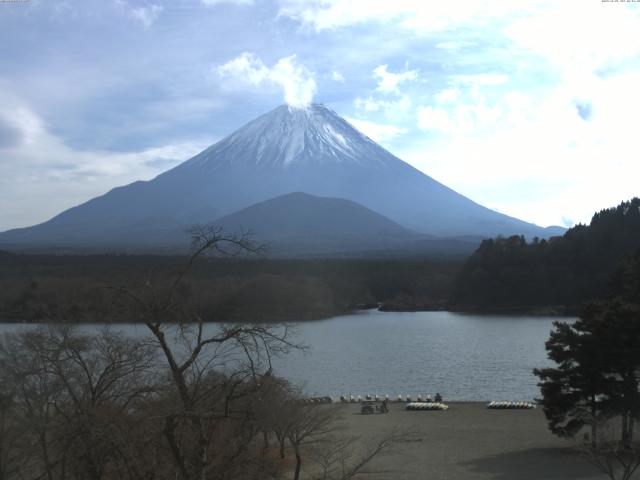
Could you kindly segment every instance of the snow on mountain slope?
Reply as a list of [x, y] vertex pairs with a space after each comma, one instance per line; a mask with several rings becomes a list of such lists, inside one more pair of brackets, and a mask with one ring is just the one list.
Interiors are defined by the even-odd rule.
[[194, 223], [209, 222], [257, 203], [292, 192], [304, 192], [311, 195], [347, 199], [358, 203], [411, 230], [439, 236], [492, 236], [517, 234], [546, 237], [548, 232], [537, 226], [490, 210], [457, 193], [399, 159], [364, 135], [334, 112], [321, 105], [312, 105], [304, 109], [281, 106], [257, 118], [189, 160], [149, 181], [137, 182], [118, 188], [62, 213], [42, 225], [0, 233], [0, 243], [18, 243], [67, 245], [164, 244], [172, 237], [166, 233]]
[[388, 159], [381, 157], [377, 151], [380, 147], [332, 111], [321, 105], [313, 105], [307, 108], [299, 108], [283, 105], [268, 113], [257, 118], [205, 151], [190, 162], [190, 166], [200, 165], [205, 171], [212, 172], [225, 165], [252, 165], [259, 169], [286, 168], [292, 164], [321, 165], [329, 162], [340, 163], [352, 162], [361, 165], [378, 162], [385, 164]]

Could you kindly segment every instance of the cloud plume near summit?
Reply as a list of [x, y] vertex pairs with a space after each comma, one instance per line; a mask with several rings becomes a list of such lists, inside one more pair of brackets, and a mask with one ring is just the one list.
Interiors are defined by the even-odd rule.
[[[35, 1], [0, 9], [0, 45], [4, 45], [0, 79], [0, 229], [33, 224], [121, 184], [149, 179], [281, 103], [303, 107], [311, 101], [326, 104], [371, 138], [418, 169], [477, 202], [542, 225], [589, 221], [594, 211], [637, 195], [640, 172], [636, 116], [640, 108], [640, 35], [640, 3], [563, 0], [425, 2], [417, 0], [79, 0], [53, 2]], [[151, 159], [148, 154], [169, 151], [174, 153]]]
[[249, 52], [245, 52], [226, 63], [215, 68], [216, 73], [221, 77], [233, 81], [255, 86], [266, 84], [278, 85], [282, 88], [284, 100], [290, 106], [301, 108], [311, 104], [317, 88], [313, 75], [305, 66], [298, 63], [295, 55], [281, 58], [272, 68], [267, 67], [259, 57]]

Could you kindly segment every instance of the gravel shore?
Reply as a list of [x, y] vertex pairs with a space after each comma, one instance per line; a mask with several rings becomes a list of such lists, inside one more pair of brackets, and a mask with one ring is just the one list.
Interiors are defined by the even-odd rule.
[[576, 452], [571, 442], [556, 437], [548, 431], [543, 412], [539, 409], [529, 410], [487, 410], [484, 403], [468, 402], [452, 402], [447, 411], [405, 411], [404, 404], [390, 403], [390, 414], [361, 415], [359, 404], [347, 404], [342, 406], [344, 423], [348, 433], [372, 440], [395, 428], [407, 429], [413, 428], [415, 435], [413, 441], [397, 445], [391, 453], [373, 461], [365, 473], [357, 478], [386, 479], [472, 480], [533, 480], [602, 479], [606, 478]]

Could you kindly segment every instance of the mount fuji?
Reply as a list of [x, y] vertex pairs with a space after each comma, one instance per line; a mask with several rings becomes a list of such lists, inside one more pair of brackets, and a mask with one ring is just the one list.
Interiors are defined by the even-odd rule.
[[[143, 247], [171, 247], [186, 244], [185, 228], [195, 223], [210, 223], [258, 203], [294, 192], [302, 192], [313, 196], [349, 200], [383, 217], [411, 235], [420, 234], [441, 237], [492, 237], [498, 235], [522, 234], [528, 237], [547, 237], [563, 232], [560, 227], [543, 228], [486, 208], [461, 195], [401, 160], [360, 132], [333, 111], [319, 104], [313, 104], [303, 109], [283, 105], [257, 118], [192, 158], [149, 181], [139, 181], [118, 188], [63, 212], [46, 222], [32, 227], [11, 230], [0, 234], [0, 245], [31, 247], [82, 247], [86, 248]], [[331, 216], [318, 217], [317, 222], [331, 222]]]

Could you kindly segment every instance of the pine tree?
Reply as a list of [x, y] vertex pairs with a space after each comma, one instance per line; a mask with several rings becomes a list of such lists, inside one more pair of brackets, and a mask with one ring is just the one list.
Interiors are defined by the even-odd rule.
[[557, 322], [546, 345], [549, 358], [558, 365], [554, 368], [537, 369], [533, 372], [540, 377], [541, 401], [552, 432], [560, 436], [573, 436], [585, 426], [590, 426], [592, 444], [596, 443], [598, 423], [613, 417], [621, 417], [621, 442], [628, 445], [633, 441], [634, 420], [640, 417], [640, 305], [614, 298], [604, 302], [589, 304], [580, 319], [572, 324]]

